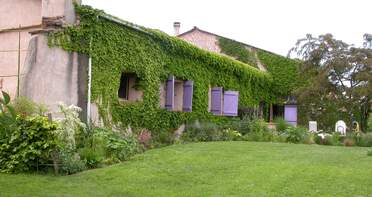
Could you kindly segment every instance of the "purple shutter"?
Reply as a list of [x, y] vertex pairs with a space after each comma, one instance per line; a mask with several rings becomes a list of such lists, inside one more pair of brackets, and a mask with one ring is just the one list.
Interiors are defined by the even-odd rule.
[[297, 105], [285, 105], [284, 112], [284, 118], [288, 123], [293, 125], [296, 126], [297, 124]]
[[170, 111], [172, 111], [174, 107], [174, 92], [175, 78], [172, 74], [170, 77], [169, 75], [166, 85], [166, 100], [165, 107]]
[[238, 114], [238, 102], [239, 92], [237, 91], [225, 91], [224, 94], [224, 109], [223, 114], [226, 116], [237, 116]]
[[216, 115], [221, 115], [222, 113], [222, 87], [215, 87], [211, 89], [211, 112]]
[[186, 81], [184, 82], [183, 91], [183, 111], [190, 112], [192, 111], [192, 107], [193, 89], [193, 81]]

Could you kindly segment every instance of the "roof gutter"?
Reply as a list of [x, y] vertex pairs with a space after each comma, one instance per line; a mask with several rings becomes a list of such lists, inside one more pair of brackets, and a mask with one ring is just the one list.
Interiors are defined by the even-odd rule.
[[116, 18], [106, 14], [102, 14], [104, 15], [100, 15], [99, 17], [110, 21], [115, 23], [121, 25], [128, 27], [141, 32], [149, 35], [153, 35], [150, 32], [146, 31], [143, 27], [127, 22]]

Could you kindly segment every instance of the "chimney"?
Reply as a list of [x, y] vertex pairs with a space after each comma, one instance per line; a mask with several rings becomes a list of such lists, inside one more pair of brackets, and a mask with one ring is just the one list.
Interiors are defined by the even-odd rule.
[[180, 33], [180, 22], [174, 22], [174, 26], [175, 36], [178, 36]]

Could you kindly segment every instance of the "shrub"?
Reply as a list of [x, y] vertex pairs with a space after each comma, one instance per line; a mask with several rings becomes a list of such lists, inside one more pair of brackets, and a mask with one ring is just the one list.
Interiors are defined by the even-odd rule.
[[225, 141], [239, 140], [241, 137], [242, 136], [238, 131], [228, 128], [229, 129], [225, 129], [221, 132], [223, 133], [222, 139]]
[[56, 132], [57, 135], [60, 143], [61, 148], [66, 149], [66, 150], [71, 152], [71, 151], [75, 150], [77, 141], [79, 142], [85, 133], [86, 129], [86, 125], [79, 119], [79, 115], [78, 113], [82, 110], [78, 107], [73, 105], [67, 106], [65, 104], [61, 103], [59, 105], [60, 113], [64, 114], [64, 118], [60, 119], [57, 120], [59, 124], [59, 128]]
[[372, 132], [372, 113], [369, 113], [369, 117], [367, 121], [367, 132]]
[[364, 134], [363, 133], [359, 136], [361, 137], [356, 137], [358, 138], [357, 143], [358, 146], [367, 147], [372, 147], [372, 133], [368, 133]]
[[294, 143], [298, 143], [303, 142], [306, 134], [307, 136], [307, 132], [306, 128], [302, 127], [291, 127], [293, 126], [289, 127], [284, 131], [286, 133], [287, 137], [287, 142]]
[[202, 122], [201, 124], [198, 120], [194, 122], [186, 125], [186, 129], [182, 137], [183, 140], [188, 141], [217, 141], [222, 140], [222, 136], [223, 136], [221, 128], [218, 125], [214, 123], [208, 123]]
[[372, 149], [371, 149], [367, 151], [367, 156], [372, 156]]
[[2, 92], [2, 98], [0, 98], [0, 144], [4, 143], [11, 133], [12, 131], [17, 129], [17, 123], [16, 114], [14, 109], [10, 104], [10, 97], [6, 92]]
[[290, 125], [282, 118], [276, 118], [274, 121], [274, 122], [276, 125], [276, 131], [280, 132], [284, 132]]
[[74, 152], [61, 152], [59, 155], [60, 163], [61, 161], [59, 173], [66, 174], [73, 174], [79, 172], [80, 172], [86, 169], [86, 163], [82, 160], [81, 159], [78, 153]]
[[54, 132], [57, 128], [56, 123], [50, 123], [46, 117], [36, 116], [27, 118], [17, 117], [17, 128], [11, 132], [9, 136], [1, 140], [2, 144], [0, 146], [0, 167], [2, 172], [21, 172], [35, 170], [39, 163], [47, 162], [49, 159], [49, 155], [56, 147], [56, 139]]
[[245, 140], [252, 141], [271, 141], [273, 138], [273, 134], [267, 126], [266, 122], [263, 120], [259, 119], [256, 119], [252, 120], [248, 128], [249, 128], [249, 133], [247, 133], [244, 137]]
[[35, 115], [39, 115], [43, 116], [48, 110], [46, 106], [41, 104], [38, 104], [34, 102], [26, 97], [18, 97], [13, 101], [13, 105], [16, 113], [21, 116], [24, 117]]
[[110, 157], [114, 159], [118, 159], [119, 161], [123, 161], [127, 160], [132, 156], [139, 151], [138, 141], [137, 141], [136, 137], [132, 136], [133, 135], [127, 136], [123, 136], [118, 134], [114, 132], [108, 134], [107, 148], [107, 152]]
[[305, 136], [304, 134], [303, 141], [303, 143], [306, 144], [315, 144], [315, 134], [313, 133], [307, 132]]
[[78, 151], [81, 158], [86, 164], [88, 168], [95, 168], [100, 167], [100, 166], [102, 162], [105, 158], [105, 152], [101, 149], [93, 147], [86, 147], [79, 149], [79, 151]]

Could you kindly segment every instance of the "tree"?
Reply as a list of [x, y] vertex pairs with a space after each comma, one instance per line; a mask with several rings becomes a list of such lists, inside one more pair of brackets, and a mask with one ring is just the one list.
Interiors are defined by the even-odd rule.
[[294, 54], [303, 61], [300, 69], [303, 81], [303, 86], [296, 91], [299, 102], [305, 110], [303, 115], [305, 120], [313, 119], [321, 122], [321, 125], [329, 129], [336, 122], [325, 122], [319, 119], [321, 116], [327, 120], [332, 120], [336, 118], [346, 118], [349, 126], [351, 125], [354, 120], [358, 121], [364, 130], [366, 127], [366, 122], [368, 118], [368, 108], [372, 95], [372, 50], [368, 48], [358, 48], [348, 44], [340, 40], [336, 40], [331, 34], [321, 35], [318, 38], [308, 34], [306, 38], [298, 40], [294, 48], [290, 50], [290, 55]]

